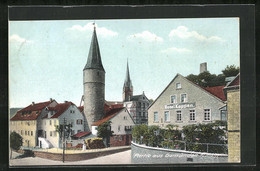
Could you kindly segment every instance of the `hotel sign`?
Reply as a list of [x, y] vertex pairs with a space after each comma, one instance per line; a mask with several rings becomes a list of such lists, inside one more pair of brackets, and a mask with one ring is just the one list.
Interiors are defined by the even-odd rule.
[[196, 107], [195, 103], [182, 103], [178, 104], [171, 104], [165, 105], [165, 109], [179, 109], [192, 108]]

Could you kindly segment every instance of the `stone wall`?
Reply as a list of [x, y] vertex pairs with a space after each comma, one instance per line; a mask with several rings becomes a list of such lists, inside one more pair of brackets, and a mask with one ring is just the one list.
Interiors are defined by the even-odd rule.
[[148, 147], [144, 145], [142, 145], [136, 144], [132, 142], [131, 149], [132, 150], [131, 155], [132, 163], [135, 164], [171, 164], [186, 163], [184, 164], [191, 163], [224, 163], [228, 162], [228, 155], [224, 154], [214, 154], [208, 153], [194, 152], [190, 152], [182, 150], [175, 150], [165, 149], [153, 147]]
[[240, 93], [239, 89], [237, 90], [230, 90], [227, 92], [227, 96], [228, 116], [228, 145], [229, 143], [228, 150], [229, 156], [228, 161], [231, 162], [240, 162]]
[[112, 147], [121, 146], [125, 146], [129, 145], [130, 147], [131, 143], [131, 138], [132, 140], [131, 135], [132, 134], [128, 134], [124, 135], [115, 135], [110, 137], [110, 146]]
[[[97, 150], [93, 152], [79, 153], [70, 154], [66, 154], [66, 151], [65, 154], [65, 161], [75, 161], [86, 160], [111, 154], [120, 152], [125, 151], [130, 149], [130, 147], [127, 147], [123, 148], [115, 148], [106, 150], [100, 149], [102, 150]], [[63, 160], [63, 156], [62, 153], [54, 153], [39, 151], [33, 151], [36, 157], [44, 158], [52, 160], [56, 160], [61, 161]]]

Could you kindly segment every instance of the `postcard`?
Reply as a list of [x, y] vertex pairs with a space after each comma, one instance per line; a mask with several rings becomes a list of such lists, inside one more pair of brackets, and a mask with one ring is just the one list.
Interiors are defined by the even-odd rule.
[[94, 19], [9, 20], [9, 95], [10, 117], [9, 127], [10, 141], [9, 158], [10, 166], [93, 165], [127, 165], [150, 164], [198, 164], [241, 163], [241, 122], [240, 99], [240, 17], [216, 17], [172, 18]]

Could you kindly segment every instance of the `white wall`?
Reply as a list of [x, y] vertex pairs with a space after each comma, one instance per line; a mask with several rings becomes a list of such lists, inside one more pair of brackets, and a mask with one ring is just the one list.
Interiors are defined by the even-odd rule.
[[[131, 126], [133, 127], [135, 125], [126, 108], [125, 108], [121, 110], [116, 116], [109, 120], [112, 122], [111, 125], [111, 130], [114, 131], [114, 134], [119, 135], [127, 134], [130, 133], [125, 131], [125, 126]], [[120, 125], [120, 130], [119, 128]]]

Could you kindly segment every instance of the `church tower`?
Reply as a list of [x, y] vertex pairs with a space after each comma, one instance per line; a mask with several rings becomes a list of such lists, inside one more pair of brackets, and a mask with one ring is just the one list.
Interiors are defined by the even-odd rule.
[[127, 65], [126, 76], [123, 88], [123, 102], [130, 101], [130, 99], [133, 95], [133, 88], [130, 77], [129, 70], [128, 62], [127, 60]]
[[104, 114], [105, 91], [105, 71], [102, 64], [101, 58], [98, 41], [97, 39], [96, 30], [95, 26], [94, 25], [94, 29], [88, 56], [87, 64], [85, 66], [83, 70], [83, 75], [84, 97], [84, 113], [87, 120], [88, 126], [87, 130], [91, 130], [91, 127], [92, 123], [97, 121], [101, 119]]

